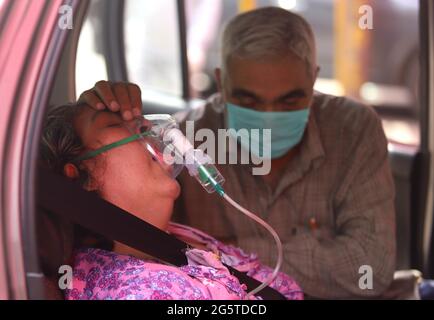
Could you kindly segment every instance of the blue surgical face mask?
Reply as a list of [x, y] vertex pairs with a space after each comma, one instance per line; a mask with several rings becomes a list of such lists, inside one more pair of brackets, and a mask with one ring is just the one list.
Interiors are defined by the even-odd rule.
[[[238, 136], [241, 146], [257, 157], [266, 158], [270, 157], [271, 159], [278, 158], [284, 155], [301, 141], [308, 121], [309, 113], [309, 108], [295, 111], [273, 112], [262, 112], [227, 103], [227, 117], [229, 129], [234, 129], [238, 132]], [[271, 139], [267, 139], [263, 134], [263, 129], [271, 129]], [[248, 129], [244, 130], [238, 131], [241, 129]], [[253, 129], [260, 129], [256, 130], [250, 131]], [[267, 148], [270, 152], [266, 152]]]

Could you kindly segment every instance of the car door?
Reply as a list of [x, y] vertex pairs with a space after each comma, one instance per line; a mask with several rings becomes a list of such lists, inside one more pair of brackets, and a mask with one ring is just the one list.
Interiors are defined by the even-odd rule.
[[17, 1], [3, 0], [0, 5], [0, 95], [2, 99], [0, 122], [0, 222], [0, 299], [44, 298], [43, 279], [38, 259], [35, 232], [35, 207], [34, 196], [35, 160], [38, 154], [39, 134], [44, 114], [53, 86], [53, 82], [66, 40], [71, 33], [70, 27], [74, 17], [78, 17], [80, 10], [79, 2], [55, 0], [51, 1]]

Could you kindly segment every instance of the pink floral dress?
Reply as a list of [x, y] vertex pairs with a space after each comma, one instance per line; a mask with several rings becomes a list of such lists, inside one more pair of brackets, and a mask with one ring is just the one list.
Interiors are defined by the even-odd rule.
[[[94, 248], [81, 249], [76, 254], [74, 260], [73, 282], [72, 289], [65, 290], [65, 298], [71, 300], [170, 300], [235, 300], [244, 299], [247, 293], [245, 285], [240, 283], [238, 279], [229, 272], [222, 262], [239, 270], [260, 281], [265, 281], [271, 274], [273, 270], [267, 266], [263, 266], [255, 254], [246, 254], [241, 249], [225, 244], [198, 230], [178, 224], [171, 223], [168, 231], [175, 236], [202, 243], [210, 251], [191, 249], [186, 252], [188, 265], [178, 267], [162, 264], [154, 260], [145, 261], [129, 256]], [[303, 292], [295, 281], [285, 273], [280, 273], [271, 285], [288, 299], [303, 299]], [[261, 299], [259, 292], [253, 299]]]

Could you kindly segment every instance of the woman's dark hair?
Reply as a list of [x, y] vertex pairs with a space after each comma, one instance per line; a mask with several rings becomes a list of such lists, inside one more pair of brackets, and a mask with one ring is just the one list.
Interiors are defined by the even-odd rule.
[[[91, 177], [86, 168], [80, 161], [74, 161], [74, 159], [85, 151], [85, 148], [80, 137], [76, 132], [74, 126], [74, 120], [87, 105], [72, 103], [71, 104], [61, 105], [50, 109], [47, 113], [43, 128], [40, 146], [40, 156], [39, 160], [40, 164], [58, 174], [64, 175], [64, 166], [68, 163], [72, 163], [77, 167], [79, 175], [77, 180], [80, 185], [85, 187]], [[112, 242], [82, 227], [75, 225], [73, 228], [73, 239], [71, 239], [74, 248], [87, 247], [98, 247], [104, 249], [110, 250], [113, 244]], [[42, 239], [46, 233], [45, 228], [42, 228]], [[50, 216], [50, 221], [54, 219]], [[60, 224], [55, 224], [60, 228]], [[47, 250], [49, 253], [53, 250]], [[64, 237], [65, 239], [71, 237]]]
[[86, 105], [81, 104], [66, 104], [50, 109], [46, 117], [42, 134], [40, 150], [42, 164], [57, 173], [63, 175], [65, 164], [72, 163], [76, 165], [79, 173], [79, 181], [82, 186], [89, 180], [89, 175], [83, 166], [78, 162], [73, 160], [82, 153], [85, 149], [81, 140], [74, 128], [73, 123], [75, 116], [76, 118]]

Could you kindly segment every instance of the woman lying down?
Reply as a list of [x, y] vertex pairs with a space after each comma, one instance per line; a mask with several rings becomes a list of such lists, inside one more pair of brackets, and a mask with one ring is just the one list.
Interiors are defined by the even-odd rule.
[[[97, 192], [101, 198], [166, 232], [188, 243], [193, 247], [187, 254], [190, 258], [196, 255], [198, 259], [188, 259], [188, 265], [178, 267], [164, 264], [152, 257], [117, 242], [113, 243], [112, 251], [108, 251], [95, 247], [81, 247], [76, 250], [73, 259], [73, 288], [65, 291], [65, 299], [148, 299], [152, 300], [165, 299], [243, 299], [247, 296], [246, 287], [222, 263], [219, 257], [223, 255], [228, 257], [232, 267], [262, 282], [272, 274], [272, 269], [261, 264], [255, 254], [246, 254], [241, 249], [227, 245], [196, 229], [170, 222], [174, 202], [180, 192], [180, 186], [172, 177], [169, 166], [162, 165], [138, 140], [126, 141], [132, 134], [128, 127], [118, 114], [108, 111], [97, 111], [84, 104], [79, 105], [65, 105], [53, 109], [49, 112], [43, 133], [42, 146], [42, 156], [47, 165], [54, 171], [81, 182], [84, 189]], [[278, 291], [288, 299], [303, 299], [303, 293], [295, 281], [286, 274], [279, 273], [270, 286]], [[119, 141], [125, 142], [112, 148], [103, 148]], [[261, 299], [259, 292], [253, 299]]]

